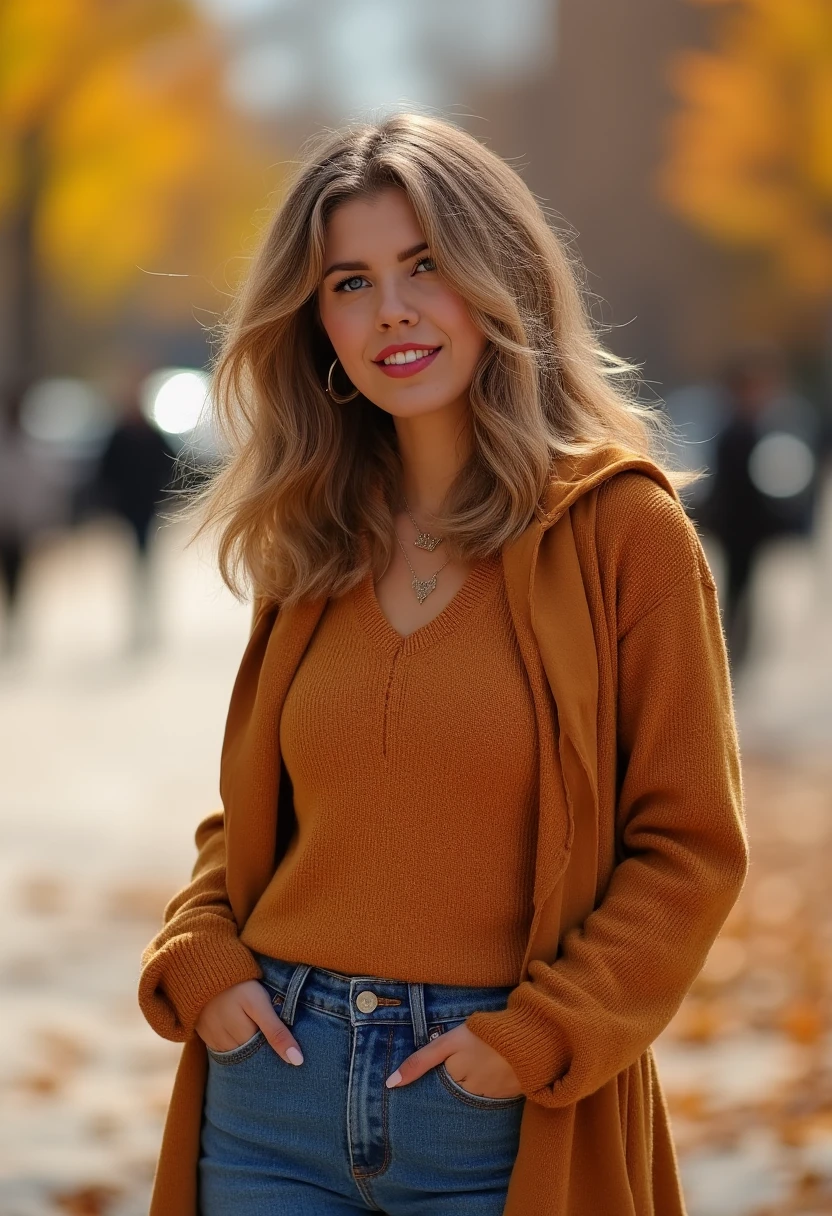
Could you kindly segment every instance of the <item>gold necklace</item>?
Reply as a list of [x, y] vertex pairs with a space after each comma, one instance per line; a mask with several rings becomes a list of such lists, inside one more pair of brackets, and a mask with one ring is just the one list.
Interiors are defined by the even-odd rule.
[[437, 575], [451, 559], [450, 555], [443, 564], [427, 579], [420, 579], [409, 560], [409, 558], [405, 548], [396, 530], [396, 538], [400, 546], [413, 576], [411, 584], [420, 605], [436, 587]]
[[413, 543], [416, 546], [431, 552], [440, 544], [444, 541], [444, 537], [436, 536], [422, 530], [413, 516], [406, 499], [403, 494], [404, 504], [407, 512], [417, 532], [417, 537]]

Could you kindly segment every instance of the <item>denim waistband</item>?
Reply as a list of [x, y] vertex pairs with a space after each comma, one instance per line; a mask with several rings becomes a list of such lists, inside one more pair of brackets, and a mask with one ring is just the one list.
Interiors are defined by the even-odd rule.
[[275, 958], [253, 950], [254, 956], [263, 972], [263, 980], [283, 996], [281, 1017], [289, 1026], [293, 1023], [295, 1004], [299, 1002], [358, 1024], [375, 1023], [420, 1023], [423, 1017], [428, 1024], [466, 1017], [476, 1011], [496, 1011], [506, 1007], [508, 996], [515, 986], [464, 986], [404, 981], [368, 975], [347, 975], [324, 968]]

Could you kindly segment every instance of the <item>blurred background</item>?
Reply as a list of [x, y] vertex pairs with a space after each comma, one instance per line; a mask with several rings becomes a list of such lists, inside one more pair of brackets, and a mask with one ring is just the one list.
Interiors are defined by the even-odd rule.
[[829, 0], [431, 0], [407, 8], [366, 0], [5, 0], [0, 9], [0, 1004], [5, 1047], [0, 1064], [0, 1211], [5, 1216], [136, 1216], [144, 1212], [179, 1047], [153, 1035], [135, 1005], [140, 951], [160, 926], [163, 905], [189, 878], [196, 822], [218, 805], [218, 760], [229, 695], [251, 618], [220, 583], [207, 545], [186, 547], [173, 462], [181, 453], [196, 470], [217, 452], [205, 410], [212, 336], [304, 138], [320, 126], [417, 105], [455, 119], [515, 165], [586, 263], [588, 301], [611, 349], [643, 366], [646, 399], [662, 402], [677, 427], [679, 459], [710, 474], [684, 497], [719, 584], [741, 738], [752, 860], [748, 883], [685, 1003], [656, 1046], [692, 1216], [832, 1213], [832, 904], [828, 898], [832, 820], [832, 9]]

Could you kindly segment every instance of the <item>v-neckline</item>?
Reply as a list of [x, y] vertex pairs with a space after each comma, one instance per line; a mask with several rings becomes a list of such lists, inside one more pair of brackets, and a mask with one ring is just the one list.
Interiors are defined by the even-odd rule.
[[361, 623], [373, 641], [383, 646], [391, 653], [411, 654], [433, 644], [452, 632], [474, 606], [480, 603], [494, 584], [494, 577], [501, 566], [500, 554], [495, 554], [473, 563], [463, 583], [451, 599], [433, 618], [407, 635], [400, 634], [384, 614], [377, 596], [372, 570], [368, 570], [355, 589], [355, 606]]

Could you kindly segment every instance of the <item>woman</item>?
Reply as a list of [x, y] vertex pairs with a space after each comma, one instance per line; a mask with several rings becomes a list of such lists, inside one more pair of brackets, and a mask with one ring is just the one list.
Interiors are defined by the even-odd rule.
[[685, 1212], [667, 1117], [650, 1045], [676, 1011], [741, 888], [748, 867], [738, 746], [713, 577], [676, 490], [685, 475], [665, 473], [654, 457], [663, 424], [614, 376], [634, 370], [604, 350], [586, 317], [573, 263], [518, 175], [470, 136], [433, 118], [405, 114], [316, 140], [264, 238], [218, 353], [214, 393], [231, 452], [200, 501], [207, 522], [221, 522], [220, 570], [239, 595], [241, 570], [255, 590], [254, 624], [231, 697], [221, 761], [222, 809], [199, 823], [193, 880], [166, 907], [163, 928], [143, 954], [139, 1002], [152, 1027], [184, 1045], [156, 1175], [152, 1216], [360, 1212], [574, 1216]]

